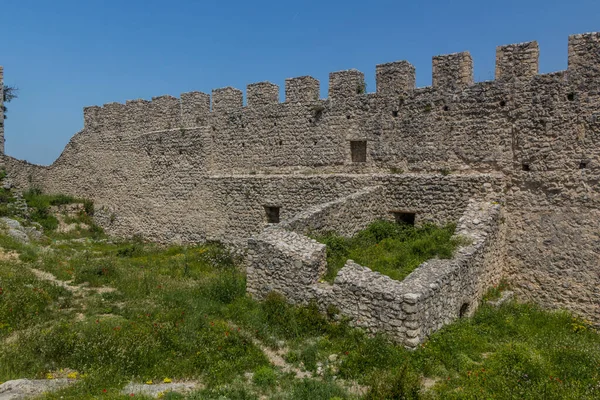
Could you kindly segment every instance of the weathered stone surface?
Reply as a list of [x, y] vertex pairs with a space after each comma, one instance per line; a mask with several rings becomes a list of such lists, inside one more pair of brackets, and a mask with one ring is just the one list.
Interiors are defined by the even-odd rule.
[[496, 300], [489, 300], [488, 303], [489, 304], [495, 307], [499, 307], [503, 304], [513, 299], [514, 297], [514, 293], [515, 292], [506, 290], [502, 292], [501, 297]]
[[[289, 220], [268, 228], [248, 242], [252, 257], [248, 259], [247, 278], [247, 290], [256, 298], [262, 298], [273, 291], [280, 293], [293, 303], [304, 304], [315, 300], [324, 311], [329, 306], [336, 306], [342, 314], [352, 318], [352, 323], [373, 332], [384, 332], [407, 347], [415, 347], [430, 334], [457, 318], [469, 315], [476, 309], [484, 292], [499, 281], [503, 273], [503, 227], [499, 222], [501, 218], [500, 205], [484, 201], [471, 200], [459, 221], [456, 232], [470, 244], [460, 247], [452, 260], [431, 260], [423, 264], [402, 281], [397, 281], [349, 260], [339, 272], [332, 285], [318, 283], [326, 268], [326, 255], [324, 246], [298, 233], [313, 232], [328, 228], [351, 235], [381, 216], [379, 207], [370, 205], [382, 204], [383, 186], [365, 188], [355, 194], [310, 209]], [[348, 219], [357, 222], [349, 228]], [[355, 213], [348, 213], [349, 206]]]
[[[260, 234], [268, 224], [264, 207], [280, 207], [280, 220], [288, 220], [308, 209], [356, 194], [362, 189], [381, 186], [385, 205], [369, 204], [365, 208], [416, 212], [416, 223], [457, 221], [467, 208], [468, 199], [500, 201], [503, 205], [502, 238], [507, 248], [500, 261], [517, 295], [550, 307], [564, 307], [600, 325], [600, 234], [597, 228], [600, 210], [600, 33], [590, 33], [569, 37], [568, 71], [537, 75], [538, 48], [534, 42], [500, 47], [497, 53], [497, 81], [472, 82], [472, 59], [466, 52], [434, 58], [434, 86], [414, 89], [412, 66], [404, 62], [385, 64], [378, 69], [377, 93], [363, 93], [364, 74], [351, 70], [332, 74], [329, 99], [319, 99], [319, 81], [309, 77], [286, 80], [286, 101], [278, 104], [274, 84], [252, 85], [250, 106], [243, 107], [242, 92], [231, 88], [215, 90], [210, 111], [208, 95], [192, 92], [177, 98], [166, 96], [84, 109], [84, 129], [75, 135], [51, 167], [36, 166], [5, 156], [2, 161], [14, 186], [23, 190], [33, 185], [49, 192], [64, 193], [95, 200], [97, 221], [111, 234], [123, 236], [138, 234], [163, 242], [218, 240], [243, 248], [248, 237]], [[353, 162], [351, 142], [365, 142], [366, 160]], [[359, 209], [351, 218], [338, 227], [351, 231], [364, 223]], [[333, 222], [350, 209], [333, 206], [323, 214]], [[420, 295], [440, 292], [443, 285], [430, 281]]]
[[75, 382], [74, 380], [63, 379], [41, 380], [18, 379], [16, 380], [8, 381], [0, 385], [0, 400], [15, 400], [30, 399], [41, 395], [45, 393], [55, 391], [65, 387]]
[[24, 243], [29, 243], [30, 239], [28, 235], [28, 229], [22, 226], [20, 222], [10, 218], [2, 217], [0, 219], [1, 223], [5, 225], [8, 230], [7, 232], [9, 236], [19, 242]]
[[4, 71], [2, 66], [0, 66], [0, 154], [4, 154], [4, 141], [5, 143], [4, 134], [4, 122], [5, 124], [3, 103], [4, 97], [4, 84], [3, 77]]
[[130, 383], [123, 388], [121, 392], [124, 395], [129, 396], [133, 394], [136, 395], [142, 395], [155, 398], [163, 397], [170, 392], [175, 392], [181, 394], [185, 394], [201, 388], [202, 386], [194, 382], [174, 382], [170, 383], [145, 384], [137, 383]]

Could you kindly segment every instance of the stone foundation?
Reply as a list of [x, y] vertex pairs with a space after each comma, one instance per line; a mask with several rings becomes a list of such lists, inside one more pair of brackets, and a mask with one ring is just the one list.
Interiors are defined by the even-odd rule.
[[470, 242], [457, 250], [454, 258], [450, 260], [435, 259], [425, 262], [402, 281], [397, 281], [349, 260], [339, 272], [332, 285], [319, 282], [326, 270], [326, 247], [302, 234], [334, 230], [350, 236], [365, 228], [370, 223], [387, 215], [382, 200], [383, 186], [368, 187], [347, 197], [316, 207], [280, 224], [269, 227], [255, 238], [248, 241], [247, 289], [256, 298], [263, 298], [271, 292], [280, 293], [293, 303], [302, 304], [314, 301], [324, 310], [333, 305], [344, 315], [351, 318], [354, 325], [362, 327], [371, 332], [382, 332], [408, 347], [414, 348], [434, 332], [457, 318], [470, 315], [476, 309], [483, 294], [502, 278], [504, 253], [503, 246], [504, 225], [501, 221], [501, 205], [483, 201], [471, 200], [458, 222], [456, 233]]

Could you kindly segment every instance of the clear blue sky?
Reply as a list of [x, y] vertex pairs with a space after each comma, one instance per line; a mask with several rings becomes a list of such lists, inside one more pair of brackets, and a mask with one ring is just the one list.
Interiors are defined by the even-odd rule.
[[495, 46], [533, 40], [540, 42], [540, 68], [542, 73], [567, 69], [567, 35], [600, 30], [600, 1], [592, 0], [416, 1], [284, 1], [103, 0], [99, 1], [75, 0], [0, 0], [1, 35], [0, 62], [5, 68], [5, 82], [20, 87], [19, 98], [10, 103], [6, 129], [6, 153], [12, 156], [41, 164], [50, 164], [59, 156], [67, 142], [83, 125], [82, 107], [169, 94], [176, 96], [183, 92], [197, 90], [209, 93], [213, 88], [232, 86], [245, 90], [247, 83], [269, 80], [283, 87], [285, 78], [310, 74], [321, 81], [322, 97], [326, 97], [328, 72], [354, 68], [365, 72], [369, 92], [375, 89], [374, 74], [375, 64], [406, 59], [416, 66], [418, 87], [431, 85], [431, 56], [467, 50], [473, 55], [476, 81], [493, 79]]

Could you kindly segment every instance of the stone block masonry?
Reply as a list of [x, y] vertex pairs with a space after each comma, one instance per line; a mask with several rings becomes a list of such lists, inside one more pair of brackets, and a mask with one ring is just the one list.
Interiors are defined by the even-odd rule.
[[4, 133], [4, 126], [5, 122], [4, 117], [4, 86], [3, 75], [4, 73], [3, 66], [0, 65], [0, 154], [3, 155], [5, 154], [4, 148], [5, 150], [4, 142], [5, 144]]
[[376, 93], [365, 92], [363, 71], [349, 70], [331, 73], [327, 99], [319, 99], [320, 81], [307, 76], [285, 80], [285, 99], [279, 99], [277, 83], [262, 82], [248, 85], [245, 105], [243, 92], [234, 88], [215, 89], [212, 94], [189, 92], [177, 97], [167, 96], [84, 108], [84, 129], [73, 137], [59, 158], [49, 167], [36, 166], [5, 156], [2, 161], [13, 183], [22, 189], [37, 186], [46, 191], [86, 197], [95, 200], [98, 220], [109, 233], [122, 236], [141, 234], [150, 239], [167, 242], [222, 241], [243, 249], [249, 237], [259, 235], [269, 224], [268, 210], [279, 212], [280, 221], [289, 221], [310, 209], [329, 203], [318, 219], [305, 221], [307, 225], [321, 230], [334, 225], [349, 232], [362, 226], [361, 209], [337, 201], [365, 190], [367, 198], [381, 190], [380, 202], [366, 207], [391, 218], [390, 211], [414, 213], [415, 222], [457, 222], [471, 199], [502, 202], [506, 233], [497, 237], [507, 248], [500, 256], [503, 269], [518, 295], [549, 307], [564, 307], [600, 325], [600, 239], [597, 227], [600, 209], [600, 33], [588, 33], [568, 37], [568, 70], [538, 75], [539, 46], [534, 42], [500, 46], [496, 50], [496, 80], [484, 82], [473, 82], [474, 59], [466, 52], [433, 57], [433, 86], [415, 88], [415, 68], [405, 60], [375, 66]]
[[[257, 298], [262, 298], [272, 292], [278, 292], [294, 303], [301, 304], [315, 302], [324, 310], [332, 306], [340, 310], [342, 315], [352, 318], [352, 323], [373, 332], [385, 333], [410, 348], [414, 348], [424, 341], [429, 335], [455, 319], [472, 315], [484, 293], [493, 285], [497, 284], [503, 275], [503, 228], [500, 205], [472, 199], [459, 219], [456, 233], [470, 242], [459, 248], [452, 260], [435, 259], [425, 262], [402, 281], [396, 281], [349, 260], [336, 276], [333, 286], [319, 282], [326, 270], [326, 255], [325, 246], [293, 230], [302, 232], [320, 226], [322, 219], [330, 222], [329, 226], [349, 234], [355, 233], [382, 216], [376, 207], [369, 208], [382, 193], [382, 186], [363, 189], [353, 195], [319, 206], [277, 226], [269, 227], [261, 234], [249, 241], [247, 276], [248, 291]], [[343, 213], [344, 205], [351, 207], [362, 206], [352, 214]], [[348, 220], [354, 222], [354, 227], [348, 230]]]

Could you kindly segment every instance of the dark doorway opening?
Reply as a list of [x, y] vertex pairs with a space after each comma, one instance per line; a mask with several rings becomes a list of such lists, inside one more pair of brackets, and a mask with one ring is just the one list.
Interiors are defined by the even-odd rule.
[[280, 207], [270, 206], [264, 206], [268, 223], [279, 223], [280, 221]]
[[410, 225], [415, 225], [415, 219], [416, 213], [412, 212], [400, 211], [392, 211], [394, 218], [397, 223], [402, 223]]

